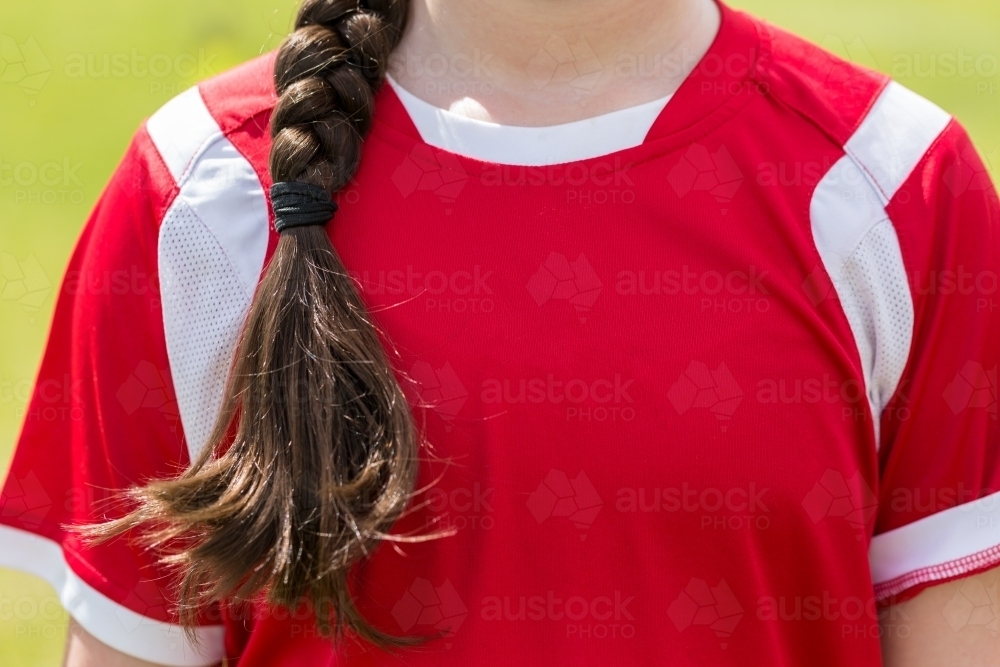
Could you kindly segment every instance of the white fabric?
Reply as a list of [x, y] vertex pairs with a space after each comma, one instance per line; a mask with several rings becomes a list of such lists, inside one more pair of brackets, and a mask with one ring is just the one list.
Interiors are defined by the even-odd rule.
[[[195, 87], [171, 100], [146, 123], [148, 133], [179, 188], [179, 194], [169, 208], [159, 229], [158, 263], [167, 350], [185, 436], [191, 458], [196, 457], [206, 443], [221, 405], [222, 395], [238, 337], [263, 266], [268, 236], [268, 213], [263, 189], [250, 163], [226, 140]], [[218, 625], [196, 629], [197, 640], [193, 645], [180, 627], [152, 620], [112, 601], [85, 583], [71, 571], [58, 544], [27, 532], [0, 525], [0, 564], [42, 576], [56, 589], [68, 613], [94, 637], [118, 651], [152, 662], [183, 667], [217, 664], [224, 656], [224, 628]]]
[[165, 135], [163, 123], [151, 135], [157, 148], [184, 146], [193, 153], [179, 182], [180, 191], [160, 226], [158, 253], [164, 326], [172, 377], [189, 452], [193, 460], [206, 445], [222, 405], [224, 389], [240, 333], [264, 264], [268, 235], [268, 214], [264, 191], [252, 166], [217, 128], [201, 143], [173, 137], [189, 132], [177, 109], [187, 109], [196, 128], [205, 110], [199, 95], [174, 108], [171, 113], [176, 122]]
[[203, 626], [194, 630], [198, 642], [194, 645], [185, 635], [181, 627], [147, 618], [109, 599], [91, 587], [76, 575], [68, 565], [61, 549], [57, 543], [34, 534], [7, 526], [0, 525], [0, 542], [5, 546], [0, 552], [0, 565], [23, 571], [44, 579], [56, 590], [61, 603], [72, 617], [90, 634], [103, 643], [118, 651], [146, 661], [178, 667], [201, 667], [219, 663], [224, 656], [224, 626]]
[[445, 151], [486, 162], [522, 166], [542, 166], [560, 164], [603, 156], [640, 145], [672, 95], [651, 102], [576, 122], [544, 127], [525, 127], [504, 125], [473, 119], [436, 107], [412, 94], [388, 76], [389, 81], [425, 143]]
[[842, 303], [852, 329], [862, 348], [867, 391], [875, 415], [880, 416], [896, 390], [909, 356], [914, 318], [914, 309], [897, 234], [891, 221], [884, 220], [872, 228], [863, 238], [855, 251], [843, 265], [841, 279], [837, 288], [841, 293]]
[[951, 120], [950, 115], [931, 102], [895, 82], [890, 82], [870, 111], [862, 124], [845, 146], [846, 151], [872, 180], [885, 204], [889, 202]]
[[946, 112], [894, 82], [888, 85], [845, 147], [846, 155], [832, 167], [816, 187], [809, 211], [815, 244], [851, 327], [861, 362], [868, 397], [875, 423], [875, 441], [878, 445], [881, 415], [898, 385], [910, 353], [914, 320], [913, 303], [897, 234], [885, 208], [951, 119]]
[[220, 129], [206, 107], [197, 87], [192, 87], [171, 100], [153, 115], [147, 122], [147, 130], [175, 181], [179, 183], [195, 157], [207, 143], [222, 134]]
[[246, 295], [252, 298], [260, 276], [268, 240], [268, 208], [263, 188], [252, 166], [228, 140], [221, 139], [207, 147], [189, 173], [189, 177], [181, 184], [180, 196], [216, 239], [239, 278], [240, 283]]
[[845, 264], [855, 251], [863, 238], [878, 224], [889, 218], [876, 192], [859, 167], [848, 155], [835, 163], [816, 187], [811, 203], [810, 212], [814, 240], [828, 274], [835, 283], [841, 281]]
[[[937, 569], [944, 575], [962, 574], [947, 565], [1000, 546], [1000, 493], [942, 511], [874, 537], [868, 551], [874, 584], [887, 582], [921, 570]], [[925, 580], [934, 580], [934, 576], [928, 576]]]
[[[816, 188], [810, 210], [814, 241], [849, 322], [858, 348], [869, 400], [874, 415], [876, 445], [882, 413], [896, 389], [911, 351], [915, 312], [898, 236], [886, 208], [949, 124], [952, 118], [937, 106], [893, 82], [887, 86], [845, 148], [846, 156], [837, 162]], [[1000, 548], [1000, 493], [943, 511], [874, 537], [868, 555], [878, 599], [887, 598], [915, 585], [955, 577], [995, 564]]]
[[868, 399], [875, 422], [874, 437], [878, 445], [881, 414], [897, 387], [909, 355], [914, 318], [912, 300], [897, 235], [874, 189], [853, 160], [846, 156], [838, 161], [816, 188], [811, 206], [812, 229], [817, 248], [850, 325], [859, 354]]

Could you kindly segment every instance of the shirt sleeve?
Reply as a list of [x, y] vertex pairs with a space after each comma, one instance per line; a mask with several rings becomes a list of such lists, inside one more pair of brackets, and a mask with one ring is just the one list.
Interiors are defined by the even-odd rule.
[[892, 602], [909, 598], [928, 586], [1000, 565], [1000, 443], [997, 419], [997, 370], [1000, 341], [1000, 208], [990, 176], [963, 129], [953, 121], [936, 141], [890, 203], [888, 211], [896, 228], [913, 299], [914, 317], [910, 355], [895, 394], [881, 416], [880, 476], [875, 534], [869, 551], [877, 599]]
[[215, 664], [223, 657], [222, 625], [206, 625], [195, 629], [197, 641], [191, 642], [178, 624], [171, 595], [173, 577], [157, 563], [156, 555], [124, 537], [99, 546], [86, 546], [67, 526], [97, 522], [114, 508], [116, 493], [154, 478], [173, 477], [190, 463], [172, 384], [166, 348], [157, 267], [158, 226], [177, 188], [144, 127], [137, 135], [87, 223], [74, 252], [58, 297], [53, 324], [15, 455], [0, 497], [0, 564], [44, 577], [56, 590], [70, 615], [94, 637], [118, 651], [159, 664], [187, 666]]

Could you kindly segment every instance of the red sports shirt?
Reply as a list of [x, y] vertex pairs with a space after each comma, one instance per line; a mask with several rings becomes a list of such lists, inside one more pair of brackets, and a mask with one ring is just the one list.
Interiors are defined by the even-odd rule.
[[[940, 108], [879, 75], [856, 68], [772, 27], [727, 9], [718, 39], [636, 148], [568, 164], [527, 168], [484, 163], [427, 146], [391, 87], [382, 88], [358, 176], [339, 196], [341, 208], [329, 233], [384, 332], [431, 450], [421, 468], [428, 504], [399, 523], [400, 533], [454, 526], [455, 537], [380, 549], [356, 571], [361, 609], [387, 633], [443, 636], [392, 657], [352, 642], [338, 648], [316, 636], [309, 610], [240, 609], [207, 614], [196, 649], [176, 626], [170, 582], [151, 554], [123, 539], [89, 549], [62, 526], [99, 519], [113, 491], [178, 473], [206, 443], [248, 305], [275, 241], [267, 198], [268, 119], [274, 105], [270, 55], [183, 93], [143, 125], [82, 234], [59, 299], [50, 340], [0, 506], [0, 563], [38, 574], [54, 584], [69, 612], [96, 638], [126, 653], [169, 665], [206, 665], [228, 654], [242, 667], [310, 665], [879, 665], [878, 604], [1000, 563], [997, 367], [1000, 338], [1000, 210], [992, 184], [962, 128]], [[959, 620], [976, 621], [977, 590], [955, 599]]]

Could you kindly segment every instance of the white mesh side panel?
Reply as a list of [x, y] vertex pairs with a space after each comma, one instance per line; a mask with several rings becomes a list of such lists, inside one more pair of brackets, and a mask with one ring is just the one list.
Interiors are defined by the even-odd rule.
[[239, 276], [227, 257], [225, 250], [182, 198], [178, 197], [166, 215], [160, 230], [159, 258], [163, 313], [171, 372], [190, 455], [193, 460], [206, 443], [222, 404], [222, 395], [235, 350], [237, 339], [250, 303]]
[[[158, 254], [164, 327], [172, 377], [190, 457], [194, 459], [207, 443], [222, 404], [223, 393], [241, 331], [263, 266], [268, 237], [268, 218], [265, 194], [255, 171], [233, 144], [217, 132], [214, 138], [200, 145], [180, 180], [180, 191], [160, 226]], [[201, 101], [191, 96], [187, 106]], [[176, 126], [175, 133], [183, 134], [186, 130]]]
[[890, 82], [844, 148], [847, 155], [837, 162], [817, 185], [810, 208], [813, 237], [826, 270], [831, 279], [851, 327], [859, 353], [869, 401], [875, 421], [875, 440], [877, 446], [882, 412], [898, 386], [910, 352], [914, 322], [913, 304], [896, 230], [885, 208], [951, 120], [946, 112], [895, 82]]
[[262, 268], [267, 244], [267, 204], [261, 185], [251, 165], [225, 137], [204, 102], [196, 86], [175, 97], [149, 119], [146, 130], [181, 190], [160, 224], [158, 258], [165, 334], [171, 373], [190, 457], [194, 459], [205, 445], [221, 407], [223, 392], [239, 335]]
[[883, 207], [874, 186], [850, 157], [845, 156], [833, 166], [816, 188], [810, 210], [814, 241], [850, 325], [859, 355], [867, 397], [875, 423], [875, 441], [878, 445], [880, 416], [899, 383], [910, 349], [914, 319], [912, 300], [896, 232]]
[[843, 265], [840, 279], [834, 285], [857, 342], [866, 378], [866, 389], [874, 414], [879, 417], [895, 391], [906, 364], [910, 350], [914, 319], [913, 304], [897, 235], [891, 221], [885, 220], [871, 229]]
[[219, 139], [203, 150], [190, 170], [186, 179], [181, 186], [181, 196], [217, 240], [238, 275], [248, 297], [252, 296], [260, 276], [268, 239], [268, 214], [266, 201], [261, 183], [251, 165], [228, 140]]

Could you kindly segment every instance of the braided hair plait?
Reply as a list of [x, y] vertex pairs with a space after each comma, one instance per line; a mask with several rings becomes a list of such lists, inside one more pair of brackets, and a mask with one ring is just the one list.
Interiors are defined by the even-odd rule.
[[[281, 227], [278, 245], [255, 295], [238, 348], [223, 407], [210, 442], [216, 445], [232, 441], [228, 448], [208, 447], [179, 478], [155, 482], [129, 492], [137, 508], [121, 519], [83, 530], [101, 540], [140, 526], [151, 544], [175, 545], [164, 559], [181, 570], [181, 612], [187, 624], [208, 603], [224, 600], [249, 600], [264, 596], [271, 604], [293, 608], [307, 599], [314, 604], [319, 631], [337, 638], [347, 629], [380, 646], [410, 644], [416, 639], [393, 637], [372, 627], [358, 612], [347, 580], [352, 566], [388, 537], [387, 533], [413, 495], [417, 466], [417, 438], [413, 419], [364, 304], [322, 226]], [[374, 92], [383, 82], [387, 61], [403, 30], [408, 4], [403, 0], [305, 0], [293, 30], [276, 55], [275, 78], [278, 101], [271, 120], [272, 145], [270, 167], [273, 180], [294, 197], [337, 192], [351, 179], [359, 163], [362, 141], [372, 122]]]
[[271, 123], [273, 142], [270, 168], [275, 182], [300, 180], [322, 186], [333, 192], [343, 187], [355, 171], [360, 157], [361, 141], [372, 123], [372, 95], [382, 83], [390, 53], [400, 38], [405, 18], [406, 3], [392, 0], [365, 3], [364, 8], [352, 0], [307, 0], [300, 9], [295, 30], [279, 50], [275, 68], [275, 83], [279, 98]]

